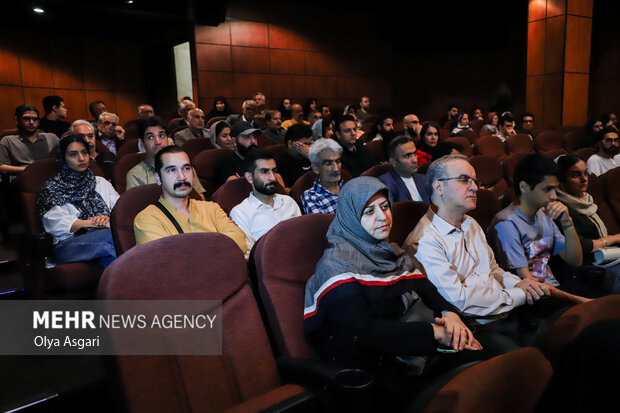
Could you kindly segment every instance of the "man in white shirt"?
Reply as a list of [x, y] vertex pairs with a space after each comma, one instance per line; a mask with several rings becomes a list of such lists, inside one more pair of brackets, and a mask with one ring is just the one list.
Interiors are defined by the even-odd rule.
[[252, 186], [252, 191], [246, 199], [231, 210], [230, 216], [237, 226], [243, 230], [247, 237], [247, 246], [250, 251], [253, 244], [279, 222], [301, 215], [298, 205], [290, 196], [276, 194], [276, 176], [277, 172], [276, 163], [273, 154], [257, 149], [249, 154], [247, 158], [245, 177]]
[[393, 169], [378, 177], [388, 188], [392, 196], [393, 202], [397, 202], [407, 200], [430, 202], [430, 198], [426, 188], [426, 175], [416, 173], [418, 168], [416, 155], [417, 149], [412, 138], [405, 136], [399, 136], [391, 141], [388, 145], [387, 150], [389, 161]]
[[479, 187], [474, 169], [463, 155], [447, 155], [433, 162], [427, 172], [427, 185], [432, 195], [432, 201], [437, 207], [437, 214], [430, 209], [402, 245], [405, 250], [419, 261], [424, 272], [445, 299], [457, 307], [477, 328], [476, 336], [486, 349], [493, 353], [511, 350], [523, 344], [518, 319], [512, 310], [526, 303], [530, 304], [550, 294], [551, 288], [531, 278], [522, 280], [516, 275], [505, 271], [499, 267], [482, 229], [477, 222], [465, 214], [476, 208], [476, 194]]
[[618, 156], [620, 142], [618, 132], [615, 128], [608, 126], [596, 135], [598, 149], [597, 153], [589, 157], [587, 163], [587, 168], [589, 172], [599, 176], [612, 169], [620, 165], [620, 156]]

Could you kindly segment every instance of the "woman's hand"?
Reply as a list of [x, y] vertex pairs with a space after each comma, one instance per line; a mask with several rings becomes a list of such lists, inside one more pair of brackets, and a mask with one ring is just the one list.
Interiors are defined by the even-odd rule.
[[[461, 350], [465, 349], [472, 350], [479, 350], [483, 348], [478, 341], [473, 337], [473, 333], [471, 331], [462, 321], [458, 314], [451, 312], [446, 312], [443, 317], [435, 319], [436, 324], [433, 325], [435, 332], [435, 337], [441, 344], [452, 347], [456, 350]], [[443, 329], [435, 329], [435, 325], [439, 327], [443, 327]], [[440, 336], [443, 332], [443, 337], [438, 337], [438, 332]]]
[[110, 228], [110, 222], [109, 224], [110, 218], [107, 216], [102, 216], [96, 216], [89, 219], [91, 223], [90, 227], [99, 228]]

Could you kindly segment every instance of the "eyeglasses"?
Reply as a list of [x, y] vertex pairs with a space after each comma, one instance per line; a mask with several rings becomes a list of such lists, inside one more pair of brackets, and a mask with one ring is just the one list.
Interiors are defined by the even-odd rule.
[[40, 120], [40, 118], [39, 117], [23, 116], [22, 115], [21, 119], [26, 122], [31, 122], [29, 121], [36, 122]]
[[103, 125], [108, 126], [117, 126], [117, 123], [112, 121], [102, 121]]
[[94, 138], [94, 134], [93, 133], [90, 133], [86, 134], [77, 134], [78, 137], [83, 138], [81, 139], [87, 138], [91, 139]]
[[409, 123], [415, 124], [419, 124], [419, 120], [414, 120]]
[[614, 138], [616, 139], [610, 138], [607, 138], [603, 139], [604, 142], [609, 144], [610, 143], [620, 143], [620, 138]]
[[461, 175], [457, 177], [443, 178], [436, 181], [441, 181], [456, 180], [461, 183], [465, 184], [469, 186], [473, 183], [479, 188], [481, 187], [480, 181], [467, 175]]

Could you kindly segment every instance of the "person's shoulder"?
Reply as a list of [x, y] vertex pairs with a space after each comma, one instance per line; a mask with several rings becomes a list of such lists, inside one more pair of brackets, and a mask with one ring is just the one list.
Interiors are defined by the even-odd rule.
[[143, 161], [142, 161], [135, 165], [128, 171], [127, 176], [134, 175], [138, 173], [142, 170], [144, 169], [145, 162]]
[[56, 143], [59, 141], [59, 137], [55, 134], [50, 132], [38, 132], [38, 135], [42, 136], [45, 139], [52, 142]]
[[138, 222], [142, 221], [146, 219], [152, 218], [158, 215], [159, 214], [163, 215], [163, 214], [160, 209], [153, 204], [150, 204], [142, 210], [137, 214], [135, 219], [134, 222]]
[[498, 212], [493, 218], [491, 224], [492, 225], [496, 224], [496, 223], [509, 220], [513, 220], [516, 216], [515, 206], [513, 202]]

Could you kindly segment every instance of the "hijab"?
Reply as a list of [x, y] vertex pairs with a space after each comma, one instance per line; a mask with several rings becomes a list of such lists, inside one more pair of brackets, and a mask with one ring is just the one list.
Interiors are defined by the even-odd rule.
[[[214, 117], [223, 116], [228, 116], [233, 113], [232, 110], [225, 97], [221, 96], [217, 96], [214, 100], [213, 107], [211, 111], [206, 115], [206, 120], [208, 120]], [[218, 111], [216, 105], [216, 103], [219, 101], [223, 102], [225, 106], [223, 111]]]
[[56, 149], [56, 161], [60, 171], [56, 176], [47, 180], [40, 191], [35, 206], [38, 222], [41, 223], [42, 217], [55, 206], [62, 206], [68, 204], [73, 205], [79, 212], [78, 219], [87, 219], [101, 215], [110, 216], [110, 210], [101, 196], [96, 190], [96, 179], [90, 168], [83, 172], [79, 172], [72, 169], [66, 164], [65, 155], [60, 148], [64, 145], [59, 144]]
[[312, 141], [315, 141], [323, 137], [323, 119], [318, 119], [312, 126]]
[[211, 126], [209, 136], [212, 144], [214, 148], [218, 149], [222, 149], [220, 145], [218, 144], [217, 143], [217, 137], [225, 127], [231, 128], [231, 126], [227, 121], [223, 120], [216, 122]]

